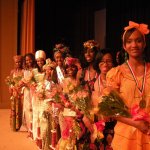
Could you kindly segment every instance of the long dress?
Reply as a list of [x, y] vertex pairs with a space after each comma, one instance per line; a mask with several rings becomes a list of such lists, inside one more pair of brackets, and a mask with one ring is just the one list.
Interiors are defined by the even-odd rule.
[[10, 120], [10, 125], [12, 130], [14, 131], [18, 131], [20, 129], [22, 122], [22, 101], [23, 97], [22, 96], [21, 89], [17, 88], [17, 86], [21, 80], [23, 76], [23, 74], [22, 70], [19, 71], [13, 70], [12, 69], [10, 77], [13, 78], [14, 82], [13, 88], [12, 86], [10, 87], [12, 90], [12, 94], [10, 98], [11, 102], [11, 106], [9, 107], [11, 107]]
[[37, 93], [41, 92], [42, 95], [42, 90], [43, 92], [42, 88], [44, 80], [45, 73], [40, 73], [36, 70], [38, 69], [33, 69], [34, 78], [35, 78], [37, 85], [35, 90], [32, 95], [32, 101], [33, 117], [33, 129], [32, 127], [33, 133], [33, 139], [35, 140], [42, 137], [39, 137], [39, 133], [37, 133], [41, 131], [39, 129], [40, 127], [40, 119], [42, 115], [42, 110], [41, 112], [43, 101], [44, 103], [44, 97], [39, 97], [39, 95]]
[[30, 123], [32, 120], [32, 103], [31, 99], [32, 101], [31, 97], [32, 97], [31, 93], [30, 88], [27, 84], [29, 84], [30, 80], [31, 80], [30, 78], [32, 75], [32, 70], [24, 70], [24, 78], [26, 82], [26, 87], [25, 85], [23, 91], [24, 95], [23, 106], [23, 111], [22, 120], [23, 124], [22, 122], [23, 126], [27, 129], [28, 132], [30, 129]]
[[[44, 101], [41, 107], [42, 117], [41, 115], [40, 121], [41, 119], [40, 123], [41, 129], [42, 147], [42, 150], [49, 150], [52, 148], [49, 148], [55, 146], [52, 144], [57, 144], [59, 138], [60, 138], [59, 134], [60, 136], [60, 130], [58, 124], [58, 119], [59, 109], [54, 106], [53, 105], [51, 101], [50, 103], [51, 99], [47, 99], [48, 97], [44, 100]], [[55, 82], [46, 80], [44, 81], [45, 89], [46, 91], [51, 92], [52, 87], [56, 85], [53, 83]], [[56, 135], [55, 139], [52, 139], [52, 136], [53, 132], [51, 131], [56, 131]], [[54, 122], [56, 127], [53, 127], [53, 124]], [[54, 142], [56, 143], [51, 143]]]
[[[122, 65], [112, 69], [108, 72], [106, 80], [107, 80], [107, 84], [118, 90], [120, 94], [124, 99], [125, 104], [127, 105], [129, 109], [136, 104], [139, 104], [142, 98], [139, 92], [134, 79], [126, 63], [122, 64]], [[118, 121], [115, 127], [115, 133], [114, 138], [112, 144], [114, 150], [150, 150], [150, 136], [144, 134], [136, 128], [123, 123]], [[145, 111], [149, 113], [150, 113], [150, 67], [150, 63], [147, 63], [147, 67], [146, 79], [143, 96], [145, 101], [146, 101], [146, 108], [144, 108]], [[142, 86], [143, 80], [143, 76], [142, 76], [137, 79]]]

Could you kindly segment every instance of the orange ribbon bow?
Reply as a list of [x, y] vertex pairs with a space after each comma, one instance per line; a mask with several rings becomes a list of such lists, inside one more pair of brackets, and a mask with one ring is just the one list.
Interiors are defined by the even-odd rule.
[[149, 34], [150, 30], [148, 29], [148, 25], [146, 24], [139, 24], [132, 21], [129, 21], [129, 26], [125, 27], [124, 30], [126, 31], [130, 29], [135, 28], [139, 30], [142, 34]]

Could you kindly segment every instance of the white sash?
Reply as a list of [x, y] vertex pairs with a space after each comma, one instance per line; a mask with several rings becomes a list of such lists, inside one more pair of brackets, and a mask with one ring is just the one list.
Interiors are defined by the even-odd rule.
[[57, 76], [59, 80], [60, 83], [62, 83], [62, 81], [64, 78], [63, 74], [59, 66], [56, 67]]

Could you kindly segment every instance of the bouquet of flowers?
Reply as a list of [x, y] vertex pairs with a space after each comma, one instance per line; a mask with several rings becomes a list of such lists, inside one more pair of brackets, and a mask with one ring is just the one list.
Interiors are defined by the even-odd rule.
[[63, 94], [61, 86], [57, 84], [53, 84], [51, 87], [51, 89], [47, 89], [45, 90], [45, 94], [47, 101], [52, 101], [56, 103], [64, 103], [64, 105], [67, 101], [65, 95]]
[[108, 95], [104, 96], [102, 96], [102, 101], [103, 102], [99, 103], [98, 107], [99, 109], [99, 113], [105, 116], [111, 117], [114, 116], [118, 116], [131, 117], [130, 111], [126, 105], [125, 104], [123, 100], [116, 91], [111, 91]]
[[105, 121], [104, 120], [100, 120], [100, 121], [94, 123], [93, 126], [94, 131], [93, 132], [91, 135], [91, 139], [93, 142], [93, 144], [96, 138], [98, 141], [103, 139], [104, 138], [103, 131], [105, 127]]
[[135, 104], [129, 109], [125, 104], [123, 100], [116, 91], [111, 91], [109, 95], [105, 96], [102, 97], [102, 101], [103, 102], [99, 103], [99, 113], [105, 116], [111, 117], [114, 116], [121, 116], [129, 118], [131, 118], [136, 121], [137, 120], [142, 120], [150, 123], [150, 116], [148, 112], [143, 108], [141, 108], [139, 104]]
[[41, 83], [42, 84], [38, 84], [38, 86], [36, 86], [35, 92], [37, 96], [40, 100], [44, 100], [45, 98], [45, 85]]
[[20, 80], [21, 82], [22, 76], [13, 77], [9, 76], [7, 76], [5, 80], [5, 83], [10, 87], [17, 86], [19, 83]]
[[63, 92], [67, 95], [68, 99], [68, 102], [70, 102], [72, 106], [73, 106], [77, 109], [81, 111], [86, 115], [89, 115], [89, 107], [90, 109], [89, 105], [90, 101], [91, 98], [88, 90], [83, 87], [84, 86], [77, 84], [79, 83], [75, 83], [71, 82], [72, 81], [66, 78], [66, 81], [63, 82], [64, 86], [63, 84], [64, 89], [63, 87]]

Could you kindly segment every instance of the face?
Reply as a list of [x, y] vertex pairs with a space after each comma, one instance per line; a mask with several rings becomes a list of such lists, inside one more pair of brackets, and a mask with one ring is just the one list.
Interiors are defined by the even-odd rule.
[[87, 49], [87, 50], [84, 54], [85, 58], [87, 62], [92, 62], [94, 58], [95, 52], [93, 49]]
[[38, 58], [37, 60], [36, 58], [37, 64], [39, 67], [40, 68], [42, 68], [45, 63], [44, 59], [42, 58]]
[[47, 76], [51, 76], [53, 71], [53, 68], [49, 66], [48, 66], [45, 71], [45, 72]]
[[124, 43], [124, 48], [127, 53], [129, 54], [129, 59], [130, 57], [134, 58], [137, 58], [142, 56], [145, 46], [146, 46], [145, 41], [142, 34], [137, 30], [135, 30], [129, 37], [126, 41], [125, 45]]
[[17, 57], [14, 61], [15, 65], [15, 68], [21, 68], [22, 66], [22, 60], [21, 59], [17, 59]]
[[26, 62], [26, 64], [29, 68], [32, 67], [33, 61], [31, 58], [32, 57], [26, 56], [25, 60]]
[[66, 72], [69, 77], [75, 77], [77, 73], [77, 67], [75, 65], [71, 65], [66, 68]]
[[54, 55], [54, 57], [55, 61], [58, 66], [62, 66], [63, 64], [64, 59], [62, 55], [62, 53], [58, 52], [57, 51]]
[[113, 60], [111, 54], [108, 53], [106, 54], [102, 57], [102, 59], [99, 63], [99, 67], [101, 74], [106, 74], [113, 66]]

